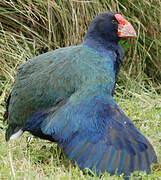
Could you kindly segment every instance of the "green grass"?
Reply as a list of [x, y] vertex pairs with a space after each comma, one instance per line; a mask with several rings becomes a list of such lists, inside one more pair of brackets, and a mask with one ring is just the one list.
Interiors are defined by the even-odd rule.
[[[78, 167], [65, 158], [55, 144], [35, 138], [26, 132], [19, 140], [6, 143], [4, 136], [7, 125], [3, 120], [3, 116], [5, 109], [5, 105], [4, 100], [8, 95], [15, 77], [18, 66], [28, 59], [40, 54], [60, 47], [78, 44], [82, 41], [83, 37], [90, 22], [98, 13], [109, 10], [121, 12], [133, 25], [138, 35], [138, 39], [124, 39], [121, 43], [125, 51], [124, 65], [121, 71], [116, 88], [116, 93], [115, 97], [117, 102], [130, 119], [131, 118], [139, 130], [150, 140], [156, 151], [158, 158], [158, 164], [152, 166], [152, 172], [149, 176], [143, 172], [138, 175], [144, 179], [161, 179], [161, 86], [161, 33], [160, 28], [161, 8], [161, 4], [160, 0], [151, 1], [143, 0], [113, 0], [109, 1], [105, 0], [82, 1], [74, 0], [50, 0], [46, 1], [40, 0], [28, 0], [10, 1], [0, 0], [0, 137], [1, 141], [0, 146], [0, 179], [87, 179], [99, 179], [95, 174], [91, 176], [80, 171]], [[124, 179], [121, 177], [111, 177], [106, 172], [100, 179]], [[131, 179], [134, 179], [132, 174]]]

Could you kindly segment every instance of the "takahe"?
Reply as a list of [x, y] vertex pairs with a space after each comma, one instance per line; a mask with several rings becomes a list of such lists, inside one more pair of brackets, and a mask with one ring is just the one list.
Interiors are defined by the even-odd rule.
[[86, 34], [83, 42], [79, 45], [62, 48], [40, 55], [24, 63], [20, 67], [7, 103], [6, 117], [9, 125], [6, 134], [6, 140], [18, 138], [25, 130], [38, 137], [58, 143], [59, 147], [63, 149], [66, 157], [77, 163], [80, 169], [88, 168], [100, 175], [103, 171], [108, 171], [111, 175], [124, 173], [127, 177], [133, 171], [141, 170], [150, 173], [150, 164], [158, 161], [154, 149], [147, 139], [140, 133], [128, 117], [121, 110], [113, 98], [113, 94], [117, 76], [121, 67], [123, 55], [123, 50], [119, 44], [120, 37], [136, 37], [135, 31], [131, 24], [118, 13], [110, 12], [106, 12], [98, 15], [91, 23]]

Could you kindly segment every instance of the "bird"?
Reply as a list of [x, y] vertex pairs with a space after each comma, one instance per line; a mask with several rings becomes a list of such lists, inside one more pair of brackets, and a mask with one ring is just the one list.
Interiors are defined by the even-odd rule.
[[42, 54], [31, 59], [20, 66], [11, 91], [6, 103], [6, 108], [5, 119], [7, 119], [8, 127], [6, 131], [6, 141], [20, 137], [26, 130], [35, 136], [44, 139], [57, 143], [59, 148], [61, 148], [68, 159], [77, 164], [81, 170], [87, 168], [99, 175], [106, 171], [112, 175], [114, 174], [119, 175], [123, 173], [127, 178], [134, 171], [142, 171], [151, 172], [150, 163], [157, 163], [157, 157], [153, 147], [144, 135], [140, 133], [133, 123], [118, 106], [114, 99], [115, 84], [123, 61], [124, 54], [123, 49], [119, 43], [122, 38], [136, 38], [136, 33], [132, 25], [118, 12], [102, 12], [92, 20], [86, 33], [83, 42], [75, 46], [64, 47]]

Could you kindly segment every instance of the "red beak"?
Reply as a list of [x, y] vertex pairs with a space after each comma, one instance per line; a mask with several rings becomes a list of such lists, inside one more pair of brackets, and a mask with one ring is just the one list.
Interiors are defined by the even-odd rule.
[[119, 24], [118, 25], [118, 34], [117, 32], [118, 36], [119, 37], [137, 37], [136, 34], [136, 33], [132, 25], [124, 18], [119, 14], [115, 14], [115, 17]]

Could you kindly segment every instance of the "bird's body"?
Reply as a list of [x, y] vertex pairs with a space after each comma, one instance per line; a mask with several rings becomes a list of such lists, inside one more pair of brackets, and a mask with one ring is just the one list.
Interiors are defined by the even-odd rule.
[[49, 52], [42, 55], [38, 56], [24, 64], [20, 66], [17, 77], [12, 90], [11, 96], [15, 97], [10, 99], [9, 113], [9, 121], [12, 124], [17, 124], [21, 129], [27, 121], [34, 112], [45, 108], [49, 108], [55, 105], [61, 101], [66, 100], [73, 94], [78, 92], [82, 89], [88, 90], [86, 89], [98, 88], [100, 85], [100, 89], [106, 92], [106, 94], [112, 94], [115, 82], [114, 64], [109, 56], [105, 56], [84, 45], [80, 45], [78, 46], [68, 47]]
[[[8, 103], [8, 120], [9, 126], [6, 133], [6, 140], [13, 139], [25, 131], [29, 131], [34, 135], [52, 141], [58, 142], [59, 146], [63, 148], [67, 157], [76, 161], [81, 169], [88, 168], [94, 170], [95, 168], [98, 174], [106, 170], [112, 174], [116, 173], [119, 174], [124, 173], [128, 175], [135, 170], [145, 170], [150, 173], [150, 162], [156, 162], [156, 156], [152, 146], [148, 141], [136, 128], [133, 124], [119, 108], [113, 98], [113, 94], [117, 76], [122, 62], [123, 51], [118, 42], [117, 35], [115, 38], [116, 29], [113, 30], [113, 35], [110, 36], [105, 34], [101, 24], [96, 24], [98, 17], [90, 27], [83, 43], [77, 46], [63, 48], [43, 54], [32, 59], [20, 66]], [[94, 38], [98, 29], [101, 35]], [[100, 18], [109, 17], [103, 14]], [[113, 18], [114, 12], [110, 17], [111, 18]], [[110, 40], [113, 36], [114, 41]], [[110, 27], [108, 23], [106, 27]]]

